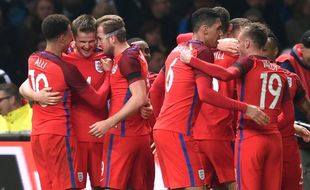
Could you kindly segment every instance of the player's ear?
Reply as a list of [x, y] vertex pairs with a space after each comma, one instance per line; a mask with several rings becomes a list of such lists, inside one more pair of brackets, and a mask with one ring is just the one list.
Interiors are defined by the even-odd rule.
[[115, 44], [116, 40], [117, 37], [114, 35], [109, 38], [109, 42], [112, 44]]
[[230, 23], [228, 28], [227, 33], [230, 34], [232, 32], [233, 28], [233, 24]]
[[208, 34], [209, 27], [207, 25], [203, 25], [204, 34]]
[[64, 44], [65, 42], [65, 34], [61, 34], [58, 39], [60, 42], [60, 43]]
[[244, 43], [246, 48], [249, 48], [251, 44], [251, 41], [247, 39], [246, 41], [245, 39], [245, 43]]
[[303, 44], [301, 42], [300, 49], [302, 52], [305, 48]]

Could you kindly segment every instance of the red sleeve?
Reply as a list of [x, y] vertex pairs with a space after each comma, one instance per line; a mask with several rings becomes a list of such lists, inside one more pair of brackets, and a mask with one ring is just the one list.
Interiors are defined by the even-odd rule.
[[188, 41], [192, 39], [193, 33], [186, 33], [182, 34], [179, 34], [176, 39], [177, 43], [178, 44]]
[[206, 62], [198, 58], [194, 57], [192, 57], [190, 61], [190, 65], [199, 70], [213, 77], [226, 81], [231, 80], [240, 76], [241, 72], [240, 73], [240, 68], [235, 66], [232, 66], [228, 68], [227, 69], [221, 66], [213, 64], [209, 62]]
[[300, 81], [301, 80], [297, 80], [297, 87], [295, 95], [293, 98], [294, 98], [294, 103], [297, 104], [298, 104], [305, 101], [305, 99], [307, 99], [305, 90], [302, 85]]
[[280, 129], [286, 126], [291, 122], [294, 121], [295, 118], [294, 113], [294, 107], [292, 101], [285, 101], [287, 102], [283, 102], [282, 107], [282, 112], [278, 117], [278, 125]]
[[107, 102], [107, 100], [109, 93], [109, 74], [106, 74], [105, 81], [97, 92], [92, 86], [88, 84], [79, 71], [74, 65], [67, 63], [65, 63], [61, 65], [62, 67], [67, 85], [72, 88], [73, 91], [92, 106], [95, 108], [100, 108], [104, 106]]
[[142, 75], [140, 62], [138, 56], [139, 58], [139, 49], [135, 48], [131, 48], [127, 50], [126, 50], [122, 56], [118, 64], [121, 74], [126, 78], [129, 84], [141, 79]]
[[196, 77], [196, 81], [199, 97], [202, 102], [210, 104], [221, 108], [228, 109], [236, 110], [244, 112], [246, 111], [247, 105], [246, 103], [241, 102], [228, 98], [217, 92], [212, 90], [211, 87], [211, 81], [210, 77]]
[[153, 107], [153, 111], [156, 118], [159, 114], [164, 101], [165, 93], [165, 74], [164, 69], [162, 69], [159, 74], [158, 74], [151, 87], [149, 93], [151, 103]]

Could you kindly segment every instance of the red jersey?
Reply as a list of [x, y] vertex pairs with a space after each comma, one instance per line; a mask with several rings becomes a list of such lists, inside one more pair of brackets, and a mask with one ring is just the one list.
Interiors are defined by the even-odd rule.
[[[234, 132], [232, 126], [234, 118], [234, 110], [225, 109], [214, 106], [209, 104], [203, 103], [197, 118], [193, 132], [194, 138], [197, 139], [203, 139], [226, 140], [233, 140], [235, 137]], [[214, 90], [229, 98], [234, 98], [235, 94], [235, 87], [236, 83], [235, 80], [226, 81], [228, 82], [218, 80], [213, 77], [213, 90]], [[229, 67], [238, 59], [239, 55], [220, 51], [216, 51], [214, 54], [214, 64], [227, 68]]]
[[[241, 77], [237, 82], [237, 87], [238, 99], [247, 103], [258, 106], [270, 117], [270, 123], [265, 126], [261, 126], [257, 124], [252, 120], [246, 116], [242, 112], [239, 116], [239, 124], [238, 128], [239, 130], [237, 136], [241, 139], [249, 137], [254, 135], [261, 134], [267, 134], [278, 133], [279, 131], [277, 121], [278, 123], [278, 117], [281, 112], [282, 107], [283, 103], [290, 100], [289, 90], [288, 88], [286, 76], [279, 66], [275, 64], [268, 59], [262, 57], [252, 56], [254, 61], [252, 66], [239, 64], [235, 64], [235, 66], [241, 68]], [[245, 71], [248, 70], [248, 71], [245, 75]]]
[[[300, 102], [303, 101], [306, 95], [306, 93], [300, 81], [299, 77], [295, 73], [289, 72], [285, 70], [287, 76], [287, 80], [290, 92], [291, 99], [293, 100], [295, 105], [296, 105]], [[294, 120], [290, 121], [289, 122], [287, 125], [280, 127], [280, 130], [282, 137], [287, 137], [294, 136], [295, 132], [294, 125]]]
[[[107, 103], [102, 103], [102, 107], [100, 109], [96, 109], [88, 104], [85, 100], [82, 99], [78, 96], [73, 96], [72, 99], [72, 124], [76, 130], [76, 134], [79, 141], [92, 142], [103, 142], [102, 138], [98, 138], [90, 135], [89, 132], [89, 127], [96, 122], [106, 119], [108, 115]], [[95, 53], [91, 56], [87, 58], [82, 57], [77, 54], [73, 51], [63, 55], [63, 60], [76, 66], [79, 71], [80, 71], [84, 78], [95, 90], [99, 90], [99, 89], [104, 82], [106, 73], [102, 70], [100, 66], [99, 66], [101, 58], [105, 58], [105, 55], [101, 52]]]
[[[110, 116], [112, 116], [119, 111], [124, 106], [131, 96], [129, 85], [136, 81], [140, 80], [144, 80], [147, 87], [147, 76], [148, 70], [147, 63], [144, 57], [137, 47], [133, 46], [128, 48], [118, 55], [114, 57], [114, 61], [110, 77], [111, 91], [111, 99]], [[141, 135], [150, 134], [150, 129], [147, 120], [143, 119], [140, 115], [140, 113], [135, 113], [135, 114], [127, 118], [119, 123], [116, 128], [111, 128], [110, 133], [123, 136], [136, 136]]]
[[85, 81], [75, 66], [64, 62], [57, 56], [48, 52], [44, 51], [34, 53], [29, 57], [28, 62], [29, 75], [28, 78], [31, 86], [34, 91], [38, 91], [45, 87], [52, 87], [53, 91], [60, 92], [64, 100], [53, 106], [46, 106], [35, 103], [33, 104], [32, 135], [47, 134], [53, 134], [67, 136], [75, 135], [75, 131], [73, 129], [70, 121], [71, 117], [71, 90], [73, 89], [77, 92], [87, 91], [88, 84]]
[[284, 54], [280, 56], [275, 60], [280, 63], [284, 63], [285, 61], [289, 61], [289, 62], [293, 68], [293, 70], [292, 72], [296, 73], [300, 78], [300, 80], [305, 89], [308, 96], [310, 95], [310, 66], [302, 62], [303, 58], [301, 57], [303, 56], [301, 50], [301, 44], [297, 44], [292, 48], [292, 52], [289, 54]]
[[165, 68], [164, 66], [156, 77], [151, 86], [149, 93], [150, 100], [153, 107], [153, 111], [155, 118], [157, 118], [160, 112], [161, 108], [163, 104], [165, 92]]
[[213, 55], [209, 48], [199, 41], [190, 41], [188, 42], [179, 44], [168, 56], [165, 65], [166, 69], [165, 76], [166, 80], [165, 89], [165, 97], [161, 111], [157, 119], [154, 129], [160, 129], [173, 131], [181, 133], [188, 135], [192, 135], [192, 127], [195, 121], [201, 104], [199, 99], [197, 90], [196, 86], [194, 70], [189, 66], [181, 62], [179, 58], [180, 51], [184, 48], [188, 48], [188, 44], [191, 43], [194, 50], [194, 54], [196, 54], [198, 58], [209, 62], [213, 62]]

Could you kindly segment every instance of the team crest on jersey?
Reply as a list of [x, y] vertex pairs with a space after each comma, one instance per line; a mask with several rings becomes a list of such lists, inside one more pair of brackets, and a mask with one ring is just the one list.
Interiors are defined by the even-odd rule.
[[199, 170], [198, 169], [198, 174], [200, 179], [203, 180], [205, 179], [205, 173], [203, 169]]
[[111, 73], [114, 74], [115, 74], [118, 68], [118, 64], [115, 64], [112, 68]]
[[97, 72], [102, 73], [103, 73], [104, 70], [103, 69], [102, 65], [100, 64], [102, 64], [100, 60], [95, 60], [95, 68]]
[[82, 182], [84, 177], [83, 176], [83, 172], [77, 172], [78, 180], [80, 182]]

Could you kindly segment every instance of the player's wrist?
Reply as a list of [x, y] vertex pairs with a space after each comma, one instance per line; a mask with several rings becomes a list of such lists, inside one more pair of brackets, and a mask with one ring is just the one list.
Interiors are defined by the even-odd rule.
[[113, 117], [110, 117], [106, 120], [109, 124], [109, 129], [113, 128], [117, 128], [117, 123], [114, 119]]
[[38, 102], [39, 102], [39, 95], [37, 93], [33, 93], [33, 98], [32, 96], [33, 100], [33, 101]]

